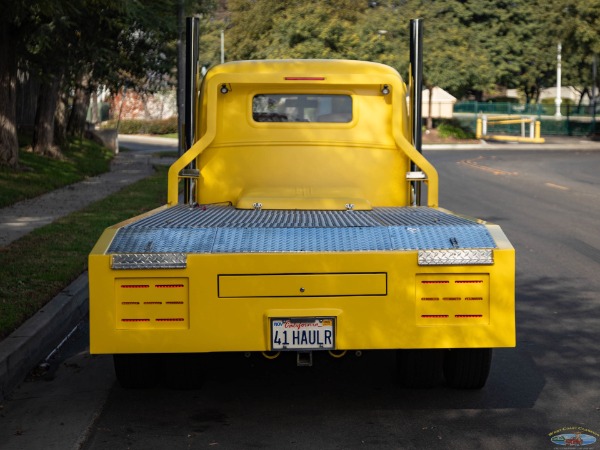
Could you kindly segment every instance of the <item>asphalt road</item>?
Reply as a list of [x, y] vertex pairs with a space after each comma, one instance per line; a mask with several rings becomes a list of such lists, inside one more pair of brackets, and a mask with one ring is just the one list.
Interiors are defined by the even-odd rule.
[[[550, 437], [580, 427], [586, 434], [600, 433], [600, 308], [600, 181], [600, 152], [552, 151], [430, 151], [425, 154], [440, 171], [441, 205], [447, 209], [499, 223], [517, 250], [517, 348], [496, 350], [489, 381], [483, 391], [455, 391], [442, 386], [428, 390], [406, 390], [394, 384], [394, 357], [392, 352], [367, 352], [337, 360], [317, 356], [313, 368], [297, 368], [290, 357], [272, 361], [237, 354], [212, 356], [206, 382], [201, 390], [183, 391], [164, 388], [126, 391], [115, 384], [110, 357], [90, 357], [86, 350], [86, 329], [84, 324], [51, 362], [46, 373], [38, 374], [22, 385], [0, 409], [0, 449], [49, 448], [120, 449], [246, 448], [403, 449], [557, 449]], [[600, 448], [598, 443], [585, 448]]]

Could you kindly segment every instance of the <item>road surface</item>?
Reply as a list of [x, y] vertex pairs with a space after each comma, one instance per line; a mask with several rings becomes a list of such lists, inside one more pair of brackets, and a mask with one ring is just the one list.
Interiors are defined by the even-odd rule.
[[24, 383], [0, 409], [0, 447], [7, 449], [37, 448], [132, 449], [236, 448], [409, 449], [556, 449], [550, 438], [578, 427], [591, 435], [600, 433], [600, 358], [597, 351], [600, 340], [600, 234], [597, 227], [600, 222], [600, 152], [558, 151], [430, 151], [425, 154], [439, 170], [442, 207], [500, 224], [517, 250], [517, 348], [496, 350], [488, 383], [482, 391], [455, 391], [442, 386], [427, 390], [403, 390], [394, 381], [394, 356], [391, 351], [368, 352], [335, 360], [317, 355], [313, 368], [296, 367], [292, 355], [270, 362], [254, 355], [248, 358], [241, 354], [211, 356], [209, 373], [201, 390], [181, 391], [162, 387], [149, 390], [124, 390], [115, 383], [110, 357], [87, 355], [85, 324], [50, 363], [49, 371]]

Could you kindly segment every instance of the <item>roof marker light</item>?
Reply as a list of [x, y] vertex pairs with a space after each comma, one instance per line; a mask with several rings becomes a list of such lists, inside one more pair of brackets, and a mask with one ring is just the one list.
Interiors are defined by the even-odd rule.
[[284, 77], [284, 80], [289, 81], [324, 81], [325, 79], [325, 77]]

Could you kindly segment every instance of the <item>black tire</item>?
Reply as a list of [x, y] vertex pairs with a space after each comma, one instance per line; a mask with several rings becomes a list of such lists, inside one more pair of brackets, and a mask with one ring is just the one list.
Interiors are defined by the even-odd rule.
[[431, 349], [409, 349], [407, 350], [397, 350], [396, 354], [397, 370], [398, 371], [397, 378], [401, 386], [408, 388], [430, 388], [438, 385], [441, 381], [442, 376], [443, 354], [443, 350]]
[[155, 387], [158, 383], [160, 378], [160, 360], [159, 355], [151, 354], [115, 354], [113, 357], [115, 373], [119, 383], [123, 388], [132, 389], [139, 389]]
[[163, 368], [165, 385], [170, 388], [175, 389], [188, 390], [200, 388], [204, 382], [205, 366], [204, 355], [200, 354], [165, 354], [163, 357]]
[[444, 356], [443, 372], [447, 385], [453, 388], [462, 389], [480, 389], [485, 386], [490, 370], [492, 358], [492, 349], [486, 348], [480, 349], [454, 349], [448, 350]]

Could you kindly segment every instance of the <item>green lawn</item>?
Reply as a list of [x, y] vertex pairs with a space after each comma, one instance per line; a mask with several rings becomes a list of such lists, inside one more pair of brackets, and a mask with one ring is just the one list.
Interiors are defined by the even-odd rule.
[[0, 208], [10, 205], [22, 200], [35, 197], [47, 192], [108, 171], [113, 155], [111, 151], [89, 140], [73, 140], [65, 151], [63, 149], [64, 159], [60, 160], [37, 155], [23, 150], [19, 151], [19, 169], [11, 169], [5, 166], [0, 166]]
[[[166, 203], [166, 188], [167, 168], [160, 166], [154, 175], [127, 187], [103, 200], [99, 201], [80, 211], [71, 214], [53, 223], [38, 229], [5, 247], [0, 249], [0, 338], [5, 337], [31, 316], [76, 278], [87, 268], [87, 256], [104, 229], [109, 226], [162, 205]], [[61, 179], [76, 178], [75, 174], [65, 168]], [[81, 162], [78, 167], [96, 165]]]

